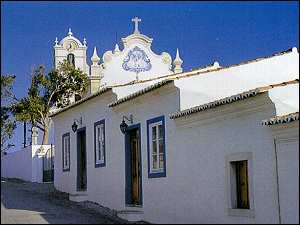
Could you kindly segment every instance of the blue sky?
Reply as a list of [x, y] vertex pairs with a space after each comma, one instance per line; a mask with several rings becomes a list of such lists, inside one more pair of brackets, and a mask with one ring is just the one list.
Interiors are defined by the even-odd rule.
[[[273, 54], [295, 46], [299, 49], [299, 2], [293, 2], [198, 2], [194, 1], [190, 2], [183, 1], [169, 2], [93, 2], [84, 1], [72, 2], [19, 2], [1, 2], [1, 74], [13, 74], [17, 76], [14, 88], [18, 97], [24, 96], [30, 84], [30, 75], [33, 68], [41, 64], [45, 65], [49, 70], [53, 65], [53, 48], [55, 37], [60, 40], [67, 35], [70, 26], [74, 35], [82, 41], [85, 36], [87, 40], [89, 65], [94, 45], [97, 46], [98, 54], [102, 55], [105, 51], [113, 49], [116, 42], [133, 32], [134, 28], [131, 18], [137, 16], [143, 20], [139, 26], [141, 33], [154, 38], [152, 48], [154, 52], [159, 53], [166, 51], [174, 58], [177, 46], [179, 48], [181, 57], [184, 61], [183, 66], [185, 71], [218, 61], [222, 65], [236, 64], [243, 61]], [[21, 147], [22, 137], [22, 129], [19, 128], [13, 141], [17, 147]]]

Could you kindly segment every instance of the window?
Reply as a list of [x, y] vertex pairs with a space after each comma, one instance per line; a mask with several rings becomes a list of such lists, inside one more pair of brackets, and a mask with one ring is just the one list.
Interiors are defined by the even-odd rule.
[[235, 204], [234, 204], [236, 208], [245, 209], [249, 209], [249, 202], [248, 183], [247, 160], [242, 160], [244, 161], [239, 161], [231, 162], [231, 167], [232, 165], [235, 175], [235, 181], [236, 191], [235, 196], [236, 194], [236, 200]]
[[69, 171], [70, 169], [70, 135], [71, 134], [67, 133], [62, 136], [62, 159], [63, 167], [63, 171]]
[[165, 137], [165, 127], [164, 116], [161, 116], [147, 121], [147, 133], [148, 155], [148, 177], [150, 178], [161, 177], [165, 177], [166, 175], [166, 170]]
[[252, 162], [252, 152], [242, 152], [240, 153], [234, 153], [226, 156], [226, 167], [227, 189], [228, 214], [232, 216], [239, 216], [254, 217], [254, 202], [252, 178], [252, 167], [253, 169]]
[[94, 137], [95, 155], [95, 167], [104, 167], [105, 165], [105, 120], [103, 120], [96, 122], [94, 125]]

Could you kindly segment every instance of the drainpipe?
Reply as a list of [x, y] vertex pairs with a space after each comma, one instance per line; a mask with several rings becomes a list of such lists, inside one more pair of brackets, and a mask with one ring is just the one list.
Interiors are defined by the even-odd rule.
[[274, 148], [275, 154], [276, 170], [276, 176], [277, 186], [277, 190], [278, 206], [278, 210], [279, 220], [279, 224], [281, 224], [281, 216], [280, 201], [279, 186], [279, 181], [278, 168], [278, 164], [277, 149], [276, 140], [274, 137]]

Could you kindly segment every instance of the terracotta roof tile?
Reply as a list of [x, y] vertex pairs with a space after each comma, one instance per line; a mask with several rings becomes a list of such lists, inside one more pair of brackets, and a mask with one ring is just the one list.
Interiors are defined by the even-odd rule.
[[291, 113], [286, 115], [280, 116], [276, 116], [272, 118], [265, 120], [262, 121], [262, 125], [270, 125], [283, 124], [288, 123], [299, 120], [299, 112], [293, 112], [295, 113]]
[[53, 112], [50, 116], [51, 117], [53, 117], [67, 110], [69, 110], [69, 109], [81, 104], [82, 103], [97, 96], [101, 95], [106, 92], [110, 90], [112, 90], [112, 88], [105, 88], [107, 87], [103, 88], [97, 92], [82, 99], [65, 107]]
[[257, 95], [265, 92], [275, 87], [289, 85], [287, 84], [292, 84], [299, 83], [298, 79], [294, 80], [280, 83], [257, 88], [252, 90], [251, 90], [241, 93], [228, 97], [208, 103], [198, 106], [192, 107], [192, 108], [170, 114], [170, 119], [175, 119], [195, 113], [209, 109], [219, 106], [232, 103], [238, 101], [246, 99], [252, 97], [257, 96]]
[[113, 107], [118, 105], [135, 98], [139, 96], [154, 90], [168, 84], [173, 82], [173, 80], [164, 80], [162, 81], [161, 81], [145, 88], [141, 90], [129, 95], [119, 99], [119, 100], [116, 101], [111, 103], [107, 106], [112, 107]]

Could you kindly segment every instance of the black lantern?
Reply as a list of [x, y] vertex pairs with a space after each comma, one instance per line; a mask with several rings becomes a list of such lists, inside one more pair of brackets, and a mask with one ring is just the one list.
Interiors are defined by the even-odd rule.
[[73, 126], [72, 124], [72, 129], [74, 133], [77, 131], [78, 126], [76, 122], [74, 120]]
[[72, 125], [72, 129], [74, 133], [77, 131], [78, 126], [77, 122], [78, 123], [81, 125], [82, 125], [82, 117], [80, 117], [80, 120], [74, 119], [74, 123]]
[[120, 129], [123, 134], [125, 134], [126, 131], [128, 126], [124, 120], [123, 118], [121, 125], [120, 123]]
[[123, 116], [122, 123], [120, 125], [120, 129], [123, 134], [125, 134], [127, 130], [128, 125], [126, 123], [124, 119], [125, 119], [131, 123], [132, 125], [133, 121], [133, 115], [130, 115], [128, 119], [126, 116]]

